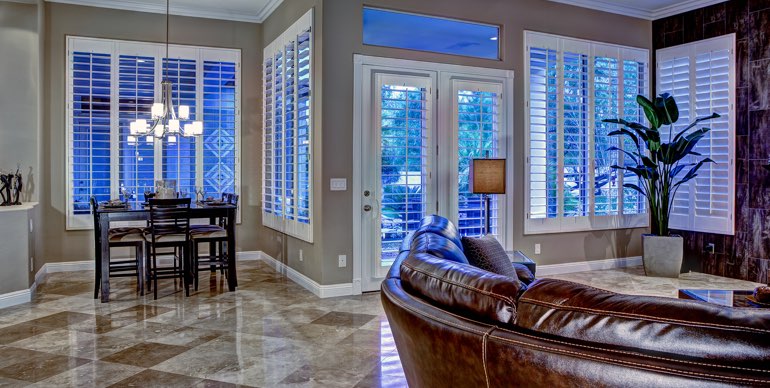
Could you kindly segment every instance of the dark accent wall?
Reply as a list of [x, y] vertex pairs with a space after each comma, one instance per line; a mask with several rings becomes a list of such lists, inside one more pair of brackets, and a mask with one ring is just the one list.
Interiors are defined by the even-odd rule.
[[[688, 232], [680, 232], [685, 238], [685, 270], [701, 271], [706, 273], [766, 283], [770, 282], [768, 271], [770, 264], [770, 173], [762, 167], [770, 156], [770, 0], [733, 0], [658, 20], [653, 23], [653, 48], [659, 49], [732, 33], [736, 33], [736, 153], [735, 236]], [[710, 243], [715, 243], [715, 253], [706, 253], [703, 248]]]

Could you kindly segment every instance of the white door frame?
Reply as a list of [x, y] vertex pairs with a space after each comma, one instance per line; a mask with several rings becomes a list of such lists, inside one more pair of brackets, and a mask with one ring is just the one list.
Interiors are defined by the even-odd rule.
[[[371, 108], [366, 101], [365, 92], [371, 92], [371, 84], [365, 86], [364, 66], [392, 70], [396, 69], [405, 74], [412, 72], [437, 72], [439, 81], [437, 93], [451, 94], [452, 87], [451, 80], [458, 79], [487, 82], [497, 82], [503, 84], [503, 94], [505, 115], [502, 124], [502, 142], [508, 150], [506, 168], [509, 171], [506, 184], [510, 192], [513, 185], [513, 109], [513, 88], [514, 74], [513, 70], [494, 69], [379, 57], [354, 54], [353, 141], [353, 175], [352, 179], [353, 211], [353, 252], [352, 263], [353, 277], [352, 282], [353, 294], [362, 294], [363, 255], [367, 253], [363, 243], [361, 215], [363, 205], [362, 196], [362, 183], [363, 175], [362, 162], [363, 130], [366, 126], [365, 121], [370, 119]], [[498, 222], [505, 222], [505, 236], [500, 236], [506, 250], [512, 247], [513, 197], [512, 193], [505, 196], [506, 215]], [[443, 98], [434, 105], [438, 113], [437, 122], [438, 127], [446, 127], [451, 124], [451, 99]], [[439, 186], [438, 201], [449, 199], [448, 194], [442, 195], [441, 191], [445, 187]], [[445, 177], [439, 177], [439, 182], [446, 181]], [[447, 212], [446, 208], [440, 209], [440, 213]]]

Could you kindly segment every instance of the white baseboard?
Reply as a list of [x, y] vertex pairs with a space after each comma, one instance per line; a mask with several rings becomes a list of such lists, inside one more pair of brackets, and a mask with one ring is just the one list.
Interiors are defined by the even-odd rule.
[[[260, 259], [273, 267], [277, 272], [286, 274], [288, 278], [311, 292], [321, 298], [326, 298], [353, 295], [353, 283], [344, 283], [328, 285], [322, 285], [296, 270], [270, 256], [263, 252], [259, 251], [257, 252], [240, 252], [246, 257], [252, 257], [257, 254], [259, 254]], [[245, 258], [241, 260], [254, 260]]]
[[46, 270], [46, 274], [50, 273], [65, 272], [70, 272], [83, 271], [94, 270], [94, 260], [87, 260], [85, 261], [74, 261], [66, 262], [46, 263], [43, 268]]
[[13, 306], [20, 304], [26, 303], [31, 301], [32, 294], [31, 289], [25, 289], [4, 294], [0, 294], [0, 309]]
[[635, 257], [621, 258], [576, 262], [559, 264], [543, 265], [537, 265], [536, 272], [536, 277], [541, 277], [551, 275], [600, 270], [638, 266], [642, 265], [642, 259], [639, 255]]

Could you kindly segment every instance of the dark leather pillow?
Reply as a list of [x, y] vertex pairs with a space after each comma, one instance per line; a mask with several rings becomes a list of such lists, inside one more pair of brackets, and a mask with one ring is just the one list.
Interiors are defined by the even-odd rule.
[[520, 281], [526, 285], [530, 284], [536, 280], [534, 275], [526, 265], [519, 263], [513, 263], [514, 268]]
[[503, 247], [500, 244], [491, 234], [486, 236], [477, 238], [473, 237], [463, 237], [462, 242], [464, 253], [470, 264], [487, 271], [517, 279], [519, 278], [515, 269]]

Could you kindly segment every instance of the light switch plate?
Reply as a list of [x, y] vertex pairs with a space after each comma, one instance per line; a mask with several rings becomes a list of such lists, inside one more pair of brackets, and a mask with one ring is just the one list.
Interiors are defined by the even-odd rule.
[[330, 181], [330, 190], [333, 191], [346, 191], [347, 189], [347, 179], [345, 178], [331, 178]]

